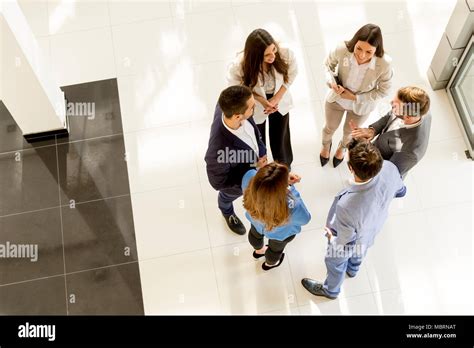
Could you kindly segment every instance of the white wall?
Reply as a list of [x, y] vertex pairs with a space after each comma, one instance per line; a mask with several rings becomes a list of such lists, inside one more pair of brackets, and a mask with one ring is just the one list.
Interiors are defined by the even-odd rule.
[[12, 0], [7, 2], [0, 2], [0, 100], [2, 100], [22, 131], [24, 135], [60, 129], [65, 128], [65, 114], [64, 95], [51, 76], [46, 73], [48, 70], [40, 60], [40, 53], [38, 44], [17, 2]]

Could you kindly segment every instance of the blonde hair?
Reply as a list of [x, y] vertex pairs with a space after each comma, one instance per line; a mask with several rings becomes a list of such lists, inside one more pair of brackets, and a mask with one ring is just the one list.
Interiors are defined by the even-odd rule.
[[289, 169], [284, 165], [273, 162], [261, 168], [251, 180], [243, 195], [243, 203], [244, 207], [253, 218], [263, 223], [267, 232], [286, 223], [289, 219], [290, 213], [287, 201]]
[[426, 114], [429, 110], [430, 104], [430, 99], [427, 93], [422, 89], [418, 87], [411, 86], [407, 86], [399, 89], [397, 93], [398, 99], [404, 104], [403, 108], [408, 116], [422, 116]]

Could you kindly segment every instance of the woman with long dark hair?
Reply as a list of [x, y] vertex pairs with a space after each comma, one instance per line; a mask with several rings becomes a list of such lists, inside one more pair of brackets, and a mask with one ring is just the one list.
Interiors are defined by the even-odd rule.
[[[255, 260], [265, 256], [265, 261], [262, 265], [263, 270], [268, 270], [280, 266], [284, 258], [284, 248], [301, 230], [301, 226], [306, 224], [310, 221], [311, 217], [299, 193], [293, 185], [302, 179], [297, 175], [289, 172], [288, 168], [284, 165], [272, 162], [257, 170], [252, 169], [245, 174], [242, 181], [242, 189], [244, 193], [243, 203], [246, 210], [246, 217], [252, 223], [248, 236], [249, 241], [255, 250], [253, 254]], [[264, 245], [265, 236], [269, 240], [268, 245]]]
[[252, 89], [257, 102], [253, 116], [262, 136], [264, 142], [266, 142], [266, 120], [269, 119], [269, 134], [270, 148], [274, 160], [286, 164], [289, 168], [293, 160], [289, 123], [289, 111], [292, 106], [292, 99], [289, 89], [297, 74], [297, 67], [294, 54], [289, 48], [281, 47], [265, 29], [255, 29], [247, 38], [244, 50], [230, 66], [228, 77], [229, 85], [242, 84]]
[[330, 52], [324, 63], [326, 71], [326, 82], [330, 89], [326, 97], [325, 110], [326, 123], [322, 132], [322, 148], [320, 154], [320, 162], [323, 167], [329, 160], [332, 144], [332, 136], [339, 126], [345, 113], [347, 113], [345, 120], [342, 139], [339, 144], [333, 159], [333, 166], [337, 167], [343, 160], [347, 145], [351, 139], [352, 127], [358, 127], [366, 121], [369, 115], [375, 108], [378, 101], [388, 95], [391, 85], [391, 81], [393, 74], [391, 66], [391, 59], [384, 51], [381, 29], [375, 24], [366, 24], [357, 31], [351, 40], [340, 43], [335, 49]]

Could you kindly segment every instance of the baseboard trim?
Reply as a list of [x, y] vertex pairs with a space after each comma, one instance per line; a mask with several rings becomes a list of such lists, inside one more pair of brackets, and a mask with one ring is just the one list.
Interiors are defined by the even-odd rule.
[[31, 134], [24, 135], [25, 140], [29, 143], [33, 143], [35, 142], [53, 139], [58, 138], [63, 138], [69, 136], [69, 132], [65, 127], [64, 129], [60, 129], [49, 131]]

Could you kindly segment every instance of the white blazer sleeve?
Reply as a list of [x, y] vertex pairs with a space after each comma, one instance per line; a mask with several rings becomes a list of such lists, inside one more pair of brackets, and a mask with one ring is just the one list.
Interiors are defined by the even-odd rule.
[[339, 62], [338, 54], [337, 50], [338, 46], [330, 51], [328, 55], [324, 61], [324, 66], [326, 82], [329, 88], [331, 84], [335, 83], [335, 69]]
[[296, 58], [294, 52], [290, 49], [288, 49], [288, 56], [287, 61], [289, 66], [288, 75], [288, 82], [283, 84], [288, 90], [290, 86], [291, 86], [298, 73], [298, 68]]
[[241, 85], [243, 80], [243, 78], [240, 60], [236, 60], [232, 62], [229, 66], [228, 72], [226, 78], [229, 86], [237, 85]]

